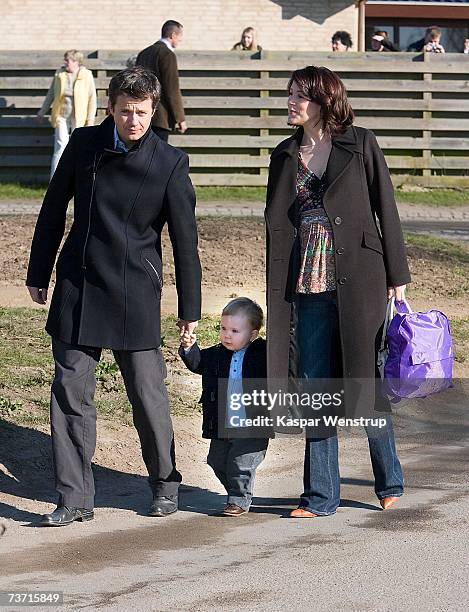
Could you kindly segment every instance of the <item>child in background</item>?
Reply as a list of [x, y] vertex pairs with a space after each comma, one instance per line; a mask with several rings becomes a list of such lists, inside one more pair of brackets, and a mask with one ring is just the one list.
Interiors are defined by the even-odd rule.
[[[248, 512], [252, 501], [254, 480], [257, 467], [264, 459], [268, 445], [268, 432], [265, 427], [251, 428], [248, 437], [220, 437], [218, 432], [230, 429], [231, 417], [244, 418], [255, 418], [263, 413], [262, 407], [241, 405], [236, 411], [232, 406], [231, 396], [248, 391], [251, 379], [266, 379], [266, 341], [258, 337], [263, 321], [263, 312], [259, 305], [247, 298], [241, 297], [229, 302], [223, 310], [220, 325], [220, 344], [201, 350], [197, 345], [195, 335], [183, 334], [179, 353], [189, 370], [202, 375], [203, 437], [211, 439], [207, 461], [226, 490], [228, 495], [223, 514], [227, 516], [239, 516]], [[226, 393], [219, 397], [219, 381], [227, 381]], [[219, 424], [219, 414], [223, 415], [225, 422]]]

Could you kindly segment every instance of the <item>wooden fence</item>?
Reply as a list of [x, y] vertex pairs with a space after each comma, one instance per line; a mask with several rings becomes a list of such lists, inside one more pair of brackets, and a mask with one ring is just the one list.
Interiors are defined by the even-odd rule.
[[[385, 154], [396, 183], [410, 182], [431, 185], [452, 185], [469, 186], [469, 56], [462, 54], [435, 55], [431, 54], [357, 53], [338, 54], [326, 53], [263, 52], [259, 54], [185, 52], [178, 53], [182, 88], [189, 130], [185, 135], [172, 135], [169, 142], [189, 152], [193, 182], [199, 185], [265, 185], [270, 150], [292, 131], [286, 124], [286, 83], [292, 70], [309, 64], [324, 65], [336, 71], [345, 82], [356, 116], [356, 124], [373, 129]], [[46, 180], [52, 151], [52, 131], [49, 125], [38, 126], [33, 117], [41, 105], [55, 69], [61, 64], [61, 52], [0, 52], [0, 180]], [[98, 97], [98, 120], [105, 116], [106, 89], [110, 76], [125, 66], [126, 60], [136, 52], [128, 51], [89, 51], [85, 63], [95, 74]]]

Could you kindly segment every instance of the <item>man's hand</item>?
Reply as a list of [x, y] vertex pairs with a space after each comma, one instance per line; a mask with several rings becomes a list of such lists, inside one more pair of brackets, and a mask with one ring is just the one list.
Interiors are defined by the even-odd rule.
[[404, 286], [388, 287], [388, 299], [392, 298], [394, 296], [396, 301], [400, 302], [405, 300], [405, 295], [406, 285], [402, 285]]
[[197, 327], [198, 325], [198, 321], [188, 321], [179, 319], [176, 325], [179, 327], [180, 331], [180, 335], [181, 341], [184, 335], [185, 334], [192, 335], [194, 331]]
[[37, 114], [34, 118], [35, 122], [40, 125], [44, 123], [45, 121], [45, 117], [43, 115]]
[[46, 304], [47, 300], [48, 291], [47, 288], [42, 288], [30, 287], [28, 286], [27, 288], [30, 294], [32, 301], [39, 304], [43, 305]]
[[178, 131], [182, 134], [186, 132], [188, 128], [186, 121], [182, 121], [182, 122], [176, 124], [176, 127]]

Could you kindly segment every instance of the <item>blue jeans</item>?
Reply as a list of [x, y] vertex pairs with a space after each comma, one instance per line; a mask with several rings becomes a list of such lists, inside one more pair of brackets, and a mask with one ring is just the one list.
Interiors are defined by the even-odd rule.
[[208, 465], [214, 470], [215, 474], [227, 491], [228, 496], [227, 503], [236, 505], [247, 511], [251, 506], [256, 469], [264, 459], [269, 442], [269, 438], [234, 438], [232, 439], [212, 439], [210, 445], [207, 461]]
[[[323, 293], [297, 296], [299, 365], [299, 376], [305, 378], [336, 378], [342, 376], [341, 352], [336, 292], [325, 292]], [[337, 432], [333, 429], [328, 437], [306, 439], [304, 470], [304, 491], [300, 499], [300, 506], [318, 515], [327, 515], [334, 514], [340, 502], [340, 476], [339, 472]], [[375, 492], [379, 500], [391, 496], [400, 497], [403, 493], [403, 476], [395, 445], [391, 416], [387, 414], [387, 425], [379, 429], [375, 427], [365, 427], [375, 481]]]

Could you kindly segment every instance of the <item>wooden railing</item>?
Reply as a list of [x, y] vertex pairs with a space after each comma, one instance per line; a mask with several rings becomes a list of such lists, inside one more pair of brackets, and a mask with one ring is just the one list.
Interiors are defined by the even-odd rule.
[[[178, 53], [180, 73], [189, 130], [185, 135], [171, 135], [170, 143], [189, 152], [193, 182], [200, 185], [265, 185], [269, 151], [292, 131], [286, 124], [286, 84], [292, 70], [309, 64], [324, 65], [336, 71], [345, 82], [356, 117], [356, 124], [372, 129], [376, 133], [396, 182], [411, 182], [432, 185], [469, 185], [469, 57], [463, 54], [393, 54], [262, 52], [261, 57], [235, 53], [191, 52]], [[61, 52], [0, 52], [0, 180], [46, 180], [52, 151], [52, 131], [49, 125], [38, 126], [33, 117], [41, 105], [55, 69], [61, 64]], [[136, 53], [130, 50], [89, 52], [85, 63], [95, 74], [98, 97], [98, 120], [104, 117], [107, 103], [106, 90], [110, 76], [125, 66], [127, 59]]]

